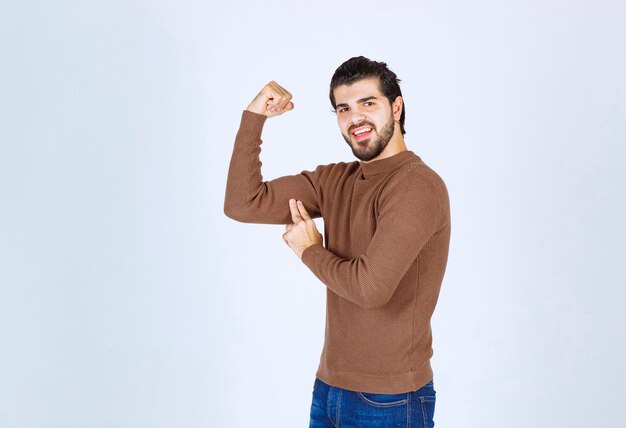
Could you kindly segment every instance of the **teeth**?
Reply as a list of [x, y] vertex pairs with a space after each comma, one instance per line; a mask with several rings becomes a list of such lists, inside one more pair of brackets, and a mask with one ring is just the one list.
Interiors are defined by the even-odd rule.
[[371, 130], [371, 128], [364, 128], [355, 132], [354, 133], [355, 137], [357, 135], [359, 135], [366, 132], [370, 132]]

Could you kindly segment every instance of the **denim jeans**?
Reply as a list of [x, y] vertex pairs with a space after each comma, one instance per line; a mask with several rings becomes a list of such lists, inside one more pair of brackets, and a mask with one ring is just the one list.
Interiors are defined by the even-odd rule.
[[397, 394], [376, 394], [352, 391], [331, 386], [316, 378], [314, 385], [310, 419], [310, 428], [334, 427], [347, 428], [399, 427], [426, 428], [434, 427], [435, 392], [432, 380], [416, 391]]

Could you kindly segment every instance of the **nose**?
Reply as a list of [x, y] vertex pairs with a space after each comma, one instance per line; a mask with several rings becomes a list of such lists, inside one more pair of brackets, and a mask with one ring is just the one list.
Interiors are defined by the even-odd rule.
[[361, 123], [365, 118], [365, 117], [361, 111], [355, 109], [351, 111], [350, 120], [350, 124], [355, 125]]

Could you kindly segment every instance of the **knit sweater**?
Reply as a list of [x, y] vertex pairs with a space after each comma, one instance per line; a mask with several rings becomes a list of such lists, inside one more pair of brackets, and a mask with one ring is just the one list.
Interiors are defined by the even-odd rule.
[[261, 135], [266, 116], [244, 111], [236, 138], [228, 175], [224, 210], [229, 217], [242, 222], [277, 224], [292, 224], [288, 200], [292, 198], [301, 200], [312, 218], [322, 217], [324, 222], [324, 244], [311, 245], [302, 254], [302, 261], [326, 287], [327, 296], [325, 340], [316, 377], [330, 385], [354, 391], [389, 394], [417, 390], [434, 377], [430, 363], [432, 352], [432, 336], [430, 322], [438, 297], [447, 262], [450, 233], [449, 199], [446, 187], [441, 178], [412, 151], [404, 151], [384, 159], [367, 162], [341, 162], [319, 166], [313, 170], [268, 181], [263, 180], [260, 157]]

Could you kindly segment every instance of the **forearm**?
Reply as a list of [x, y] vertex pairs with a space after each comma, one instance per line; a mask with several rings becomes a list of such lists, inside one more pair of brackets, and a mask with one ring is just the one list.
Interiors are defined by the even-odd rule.
[[225, 194], [224, 211], [227, 216], [238, 221], [249, 221], [254, 212], [255, 200], [262, 198], [264, 190], [263, 179], [261, 172], [260, 151], [262, 129], [267, 118], [265, 116], [247, 111], [243, 111], [240, 126], [236, 137], [229, 168]]
[[397, 263], [391, 264], [386, 267], [377, 266], [376, 260], [366, 255], [351, 259], [343, 259], [318, 244], [307, 248], [302, 255], [302, 261], [331, 291], [365, 309], [371, 309], [381, 307], [389, 301], [405, 273], [414, 260], [396, 259]]

